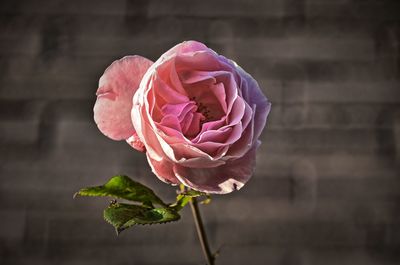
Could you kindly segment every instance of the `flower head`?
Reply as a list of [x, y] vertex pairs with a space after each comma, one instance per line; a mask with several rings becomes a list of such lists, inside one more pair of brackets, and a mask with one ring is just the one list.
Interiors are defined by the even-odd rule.
[[157, 177], [167, 183], [176, 184], [182, 183], [186, 186], [199, 191], [222, 194], [240, 189], [248, 180], [254, 172], [256, 150], [260, 143], [258, 139], [265, 125], [271, 105], [261, 91], [256, 81], [234, 62], [218, 54], [201, 43], [194, 41], [187, 41], [177, 45], [165, 53], [153, 64], [145, 58], [136, 56], [127, 57], [115, 62], [107, 69], [100, 82], [95, 110], [95, 119], [101, 131], [114, 140], [124, 139], [138, 150], [145, 151], [151, 168]]

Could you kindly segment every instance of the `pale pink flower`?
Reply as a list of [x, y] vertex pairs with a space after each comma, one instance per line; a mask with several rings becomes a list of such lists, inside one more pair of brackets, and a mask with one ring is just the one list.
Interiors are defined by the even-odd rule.
[[187, 41], [177, 45], [165, 53], [153, 64], [147, 59], [136, 56], [125, 57], [110, 66], [100, 80], [98, 99], [95, 106], [95, 119], [101, 131], [114, 140], [126, 140], [135, 148], [146, 152], [148, 161], [156, 176], [167, 183], [176, 184], [182, 183], [192, 189], [209, 193], [228, 193], [241, 188], [249, 179], [254, 172], [256, 151], [260, 143], [258, 139], [265, 125], [270, 108], [270, 104], [253, 78], [234, 62], [216, 53], [201, 43], [194, 41]]

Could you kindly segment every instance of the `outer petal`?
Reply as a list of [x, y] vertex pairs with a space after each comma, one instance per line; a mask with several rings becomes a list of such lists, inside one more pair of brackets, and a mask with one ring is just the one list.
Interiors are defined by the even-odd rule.
[[[152, 65], [151, 61], [143, 57], [137, 56], [127, 56], [119, 60], [113, 62], [105, 71], [99, 81], [99, 87], [97, 93], [97, 100], [94, 107], [94, 119], [100, 131], [105, 135], [114, 140], [125, 140], [131, 137], [130, 142], [134, 143], [138, 140], [133, 126], [131, 120], [132, 98], [138, 88], [140, 82], [147, 69]], [[133, 147], [140, 150], [140, 147], [134, 144]]]
[[175, 177], [173, 170], [173, 164], [164, 158], [159, 161], [152, 159], [147, 152], [147, 157], [149, 164], [151, 167], [154, 174], [161, 180], [169, 184], [179, 184], [179, 180]]
[[237, 69], [242, 79], [241, 90], [243, 97], [250, 106], [253, 107], [253, 111], [255, 112], [254, 118], [254, 135], [253, 137], [254, 141], [260, 137], [261, 133], [265, 126], [271, 108], [271, 104], [268, 100], [264, 95], [259, 86], [257, 82], [251, 75], [244, 71], [241, 67], [237, 65]]
[[256, 153], [257, 147], [261, 144], [258, 140], [255, 145], [242, 157], [235, 160], [229, 161], [224, 165], [213, 168], [189, 168], [181, 166], [177, 164], [174, 165], [174, 172], [176, 177], [186, 186], [199, 191], [218, 194], [225, 194], [240, 189], [251, 177], [255, 168]]
[[141, 141], [136, 132], [134, 132], [127, 140], [126, 138], [126, 142], [130, 145], [137, 150], [141, 152], [145, 152], [146, 150], [145, 146], [144, 145]]

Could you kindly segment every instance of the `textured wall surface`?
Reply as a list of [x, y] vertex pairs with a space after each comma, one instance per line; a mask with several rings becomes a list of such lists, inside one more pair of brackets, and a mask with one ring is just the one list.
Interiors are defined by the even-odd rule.
[[0, 8], [0, 264], [122, 265], [127, 264], [203, 264], [190, 212], [186, 209], [180, 222], [159, 226], [133, 228], [116, 238], [113, 228], [102, 220], [102, 208], [108, 204], [108, 200], [86, 198], [72, 199], [73, 193], [82, 187], [101, 183], [114, 174], [125, 173], [151, 186], [166, 199], [173, 199], [175, 189], [160, 182], [151, 173], [144, 156], [123, 143], [110, 141], [98, 131], [91, 116], [98, 79], [106, 67], [114, 60], [128, 54], [140, 54], [153, 60], [176, 43], [189, 39], [202, 41], [218, 52], [234, 59], [256, 78], [272, 102], [273, 107], [259, 153], [256, 175], [241, 191], [225, 196], [215, 196], [211, 205], [202, 208], [213, 249], [223, 246], [217, 264], [346, 265], [387, 265], [400, 263], [400, 28], [400, 2], [396, 0], [228, 0], [216, 1], [194, 0], [132, 0], [94, 1], [37, 0], [31, 1], [1, 0]]

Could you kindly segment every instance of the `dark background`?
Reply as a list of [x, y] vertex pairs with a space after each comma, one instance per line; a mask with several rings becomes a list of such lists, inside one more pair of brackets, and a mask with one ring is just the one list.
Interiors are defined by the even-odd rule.
[[136, 227], [116, 237], [113, 228], [102, 220], [102, 210], [108, 203], [107, 199], [84, 198], [72, 199], [73, 193], [82, 187], [102, 183], [114, 174], [123, 173], [151, 186], [167, 200], [173, 200], [175, 189], [158, 181], [151, 172], [143, 154], [134, 151], [126, 143], [110, 141], [98, 131], [92, 117], [98, 78], [112, 61], [128, 54], [139, 54], [155, 60], [165, 51], [181, 41], [191, 39], [202, 41], [218, 52], [235, 60], [258, 80], [273, 106], [258, 155], [257, 173], [242, 190], [225, 196], [214, 196], [212, 204], [202, 208], [213, 249], [223, 245], [217, 264], [345, 265], [400, 264], [400, 181], [399, 177], [400, 153], [400, 2], [376, 0], [226, 0], [220, 1], [188, 0], [161, 0], [65, 1], [59, 0], [3, 1], [0, 7], [0, 264], [72, 264], [76, 265], [105, 264], [204, 264], [189, 210], [184, 211], [182, 220], [178, 223], [147, 227]]

